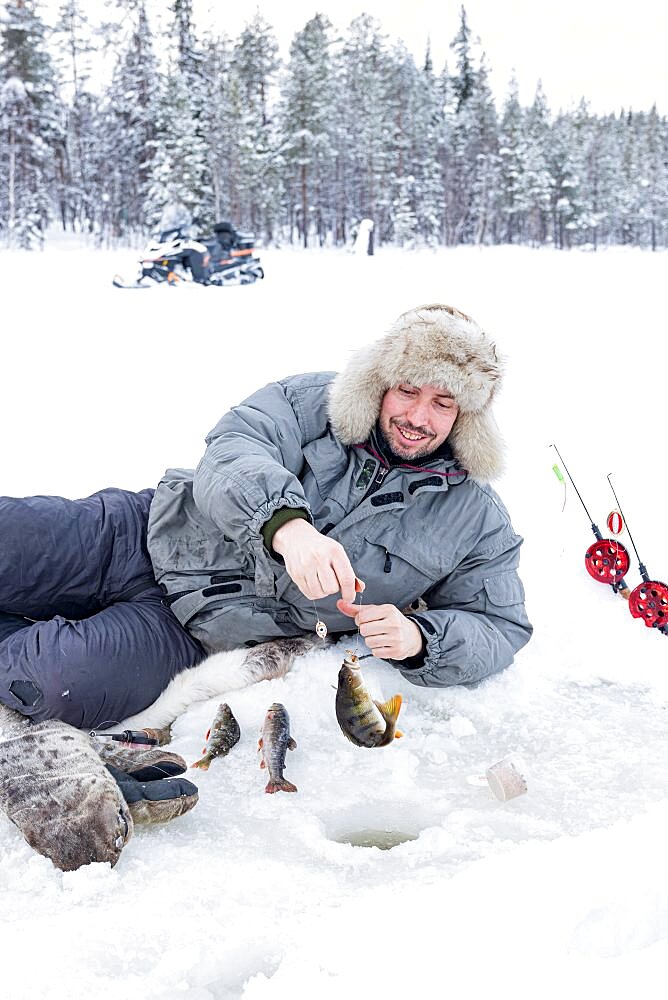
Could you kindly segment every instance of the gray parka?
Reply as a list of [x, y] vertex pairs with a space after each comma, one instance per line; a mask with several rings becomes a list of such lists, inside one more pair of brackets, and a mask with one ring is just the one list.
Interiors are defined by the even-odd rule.
[[289, 578], [281, 561], [265, 546], [261, 527], [283, 506], [306, 510], [315, 528], [342, 543], [357, 576], [365, 582], [364, 603], [390, 603], [404, 610], [422, 598], [427, 608], [409, 612], [425, 638], [425, 655], [417, 666], [389, 660], [409, 681], [429, 687], [475, 682], [508, 666], [533, 631], [525, 613], [523, 588], [517, 570], [521, 542], [500, 499], [490, 487], [465, 476], [454, 458], [437, 459], [426, 467], [387, 466], [366, 442], [344, 446], [332, 429], [328, 409], [329, 391], [335, 372], [299, 375], [264, 387], [225, 415], [207, 437], [207, 450], [196, 470], [169, 469], [156, 490], [150, 511], [148, 545], [156, 576], [180, 622], [211, 652], [312, 632], [319, 616], [332, 634], [355, 631], [353, 622], [336, 609], [337, 594], [312, 604]]

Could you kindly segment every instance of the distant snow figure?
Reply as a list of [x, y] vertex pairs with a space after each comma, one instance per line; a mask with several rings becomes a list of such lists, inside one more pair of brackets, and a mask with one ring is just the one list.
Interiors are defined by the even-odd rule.
[[192, 225], [192, 214], [183, 204], [177, 201], [173, 201], [167, 203], [164, 207], [157, 227], [160, 232], [167, 232], [179, 228], [186, 229]]
[[374, 223], [372, 219], [365, 218], [360, 221], [356, 237], [352, 248], [352, 252], [358, 254], [374, 255]]

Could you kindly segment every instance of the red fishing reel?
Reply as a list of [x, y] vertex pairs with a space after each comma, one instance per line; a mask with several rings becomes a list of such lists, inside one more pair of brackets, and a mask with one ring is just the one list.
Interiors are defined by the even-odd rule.
[[618, 541], [611, 539], [600, 539], [590, 545], [585, 554], [585, 567], [590, 576], [595, 580], [604, 584], [613, 585], [621, 581], [628, 571], [630, 564], [630, 559], [627, 549]]
[[638, 585], [631, 593], [629, 600], [629, 611], [633, 617], [643, 619], [646, 626], [660, 628], [668, 624], [668, 586], [660, 581], [649, 580]]

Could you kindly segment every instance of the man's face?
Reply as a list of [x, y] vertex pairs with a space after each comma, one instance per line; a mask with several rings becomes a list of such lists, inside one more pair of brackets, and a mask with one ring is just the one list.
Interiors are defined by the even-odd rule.
[[402, 383], [388, 390], [383, 397], [379, 416], [380, 428], [393, 453], [398, 457], [409, 460], [423, 457], [433, 452], [446, 440], [459, 412], [457, 404], [443, 389], [430, 385], [416, 387], [408, 383]]

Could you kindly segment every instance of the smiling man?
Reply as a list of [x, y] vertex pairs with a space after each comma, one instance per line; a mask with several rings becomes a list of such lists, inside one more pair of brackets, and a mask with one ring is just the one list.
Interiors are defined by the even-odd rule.
[[[343, 372], [298, 375], [267, 386], [224, 416], [207, 438], [208, 448], [196, 472], [169, 471], [157, 490], [151, 507], [148, 542], [154, 569], [175, 615], [207, 652], [312, 632], [318, 617], [335, 636], [358, 625], [369, 649], [418, 685], [435, 686], [475, 682], [509, 665], [531, 634], [517, 570], [521, 538], [514, 533], [507, 512], [487, 481], [501, 473], [502, 445], [490, 408], [503, 372], [493, 344], [471, 318], [447, 305], [423, 306], [401, 315], [387, 335], [355, 354]], [[362, 606], [353, 602], [363, 588]]]

